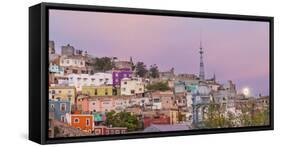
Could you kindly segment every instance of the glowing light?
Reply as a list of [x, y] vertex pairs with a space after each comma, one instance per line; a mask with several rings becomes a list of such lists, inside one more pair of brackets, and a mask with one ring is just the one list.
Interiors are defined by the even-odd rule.
[[249, 96], [250, 94], [250, 89], [246, 87], [245, 89], [244, 87], [242, 91], [245, 96]]

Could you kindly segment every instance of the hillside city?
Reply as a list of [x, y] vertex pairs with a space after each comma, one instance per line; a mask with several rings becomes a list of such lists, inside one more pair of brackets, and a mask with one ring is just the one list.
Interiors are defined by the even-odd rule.
[[175, 70], [172, 66], [168, 71], [161, 71], [156, 64], [150, 65], [146, 65], [145, 61], [134, 61], [133, 57], [130, 57], [126, 60], [115, 57], [108, 56], [102, 57], [96, 57], [85, 51], [77, 49], [69, 44], [61, 47], [61, 54], [56, 51], [54, 41], [49, 41], [49, 108], [48, 138], [84, 136], [115, 135], [134, 133], [161, 132], [172, 131], [186, 131], [196, 129], [223, 128], [258, 126], [269, 125], [269, 96], [252, 96], [250, 91], [247, 87], [241, 92], [238, 91], [234, 81], [229, 80], [224, 83], [219, 83], [215, 74], [211, 78], [206, 78], [205, 70], [203, 59], [203, 48], [200, 44], [199, 53], [193, 53], [198, 57], [199, 67], [193, 67], [199, 69], [198, 75], [191, 73], [184, 73], [176, 74]]

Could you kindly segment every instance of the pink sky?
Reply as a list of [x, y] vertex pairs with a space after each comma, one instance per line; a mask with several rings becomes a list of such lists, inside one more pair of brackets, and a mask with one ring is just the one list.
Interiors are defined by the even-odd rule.
[[91, 54], [98, 57], [107, 56], [115, 56], [124, 59], [129, 59], [131, 55], [134, 61], [142, 61], [148, 65], [157, 64], [162, 72], [173, 67], [175, 68], [176, 73], [199, 73], [199, 53], [200, 31], [201, 33], [204, 51], [205, 72], [207, 77], [211, 77], [215, 73], [218, 80], [223, 83], [230, 79], [237, 84], [239, 90], [244, 87], [250, 87], [254, 96], [260, 93], [266, 96], [269, 92], [269, 23], [265, 22], [228, 20], [216, 19], [209, 19], [178, 17], [172, 17], [109, 13], [76, 11], [54, 10], [50, 10], [49, 30], [50, 40], [54, 40], [57, 52], [60, 52], [61, 45], [71, 44], [77, 49], [87, 50]]

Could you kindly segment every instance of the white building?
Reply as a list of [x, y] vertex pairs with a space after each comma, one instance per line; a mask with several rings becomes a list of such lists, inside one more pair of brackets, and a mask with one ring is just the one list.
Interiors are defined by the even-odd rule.
[[186, 119], [187, 122], [192, 123], [192, 114], [193, 116], [192, 112], [193, 108], [192, 110], [192, 93], [187, 93], [186, 96], [186, 107], [187, 105]]
[[94, 86], [107, 85], [112, 85], [112, 74], [110, 73], [95, 73], [95, 74], [91, 76], [91, 81]]
[[131, 95], [140, 94], [144, 93], [144, 83], [141, 78], [123, 78], [121, 81], [121, 95]]
[[70, 57], [62, 56], [60, 59], [60, 66], [65, 67], [76, 67], [81, 68], [85, 67], [85, 61], [82, 57], [78, 56], [74, 56]]
[[132, 98], [131, 101], [130, 106], [134, 106], [135, 105], [139, 106], [144, 107], [148, 105], [152, 105], [152, 99], [148, 97], [142, 97], [138, 98]]
[[130, 106], [130, 99], [128, 98], [118, 98], [114, 100], [114, 110], [117, 111], [122, 111], [126, 109], [126, 108]]
[[77, 91], [81, 91], [82, 90], [82, 86], [95, 86], [108, 85], [112, 85], [112, 74], [110, 73], [95, 73], [94, 75], [84, 74], [70, 74], [65, 77], [67, 77], [66, 80], [63, 80], [59, 81], [59, 84], [61, 84], [65, 85], [67, 82], [68, 86], [75, 86]]

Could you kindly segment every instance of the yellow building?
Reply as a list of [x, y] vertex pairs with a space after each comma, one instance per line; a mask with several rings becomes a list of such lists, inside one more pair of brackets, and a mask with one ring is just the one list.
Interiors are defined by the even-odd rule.
[[112, 86], [83, 86], [82, 89], [82, 94], [92, 96], [112, 96], [113, 94], [113, 90]]
[[167, 116], [171, 117], [170, 118], [170, 124], [175, 124], [179, 123], [179, 114], [178, 110], [174, 110], [170, 109], [171, 110], [162, 110], [161, 112]]
[[52, 87], [53, 86], [49, 87], [49, 99], [54, 99], [58, 98], [65, 99], [69, 99], [72, 105], [73, 104], [75, 103], [76, 89], [75, 87], [65, 86], [54, 86]]

